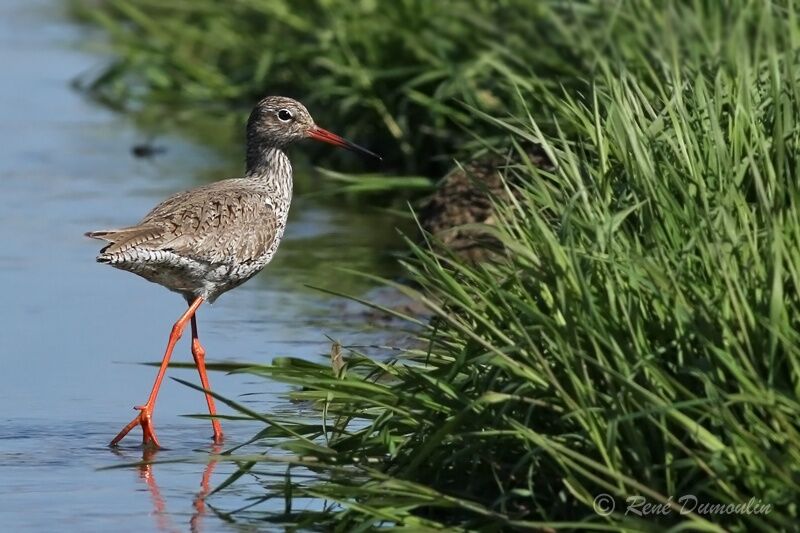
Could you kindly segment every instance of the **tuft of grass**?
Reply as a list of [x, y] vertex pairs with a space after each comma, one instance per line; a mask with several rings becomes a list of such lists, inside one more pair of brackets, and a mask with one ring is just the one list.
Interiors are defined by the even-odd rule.
[[[547, 173], [525, 162], [523, 147], [507, 178], [515, 193], [496, 205], [498, 224], [483, 228], [504, 244], [506, 254], [495, 263], [471, 266], [408, 241], [414, 257], [404, 262], [413, 287], [394, 285], [427, 306], [436, 319], [421, 329], [422, 347], [383, 364], [351, 349], [345, 375], [334, 375], [327, 365], [296, 361], [281, 365], [251, 367], [247, 372], [301, 386], [292, 396], [319, 404], [323, 419], [295, 435], [270, 426], [302, 466], [312, 459], [318, 480], [292, 485], [292, 497], [313, 496], [334, 503], [312, 520], [342, 530], [389, 525], [406, 528], [457, 528], [648, 529], [656, 524], [703, 530], [782, 530], [794, 527], [800, 515], [800, 347], [798, 336], [800, 261], [800, 210], [798, 204], [797, 58], [788, 43], [796, 39], [795, 15], [738, 2], [719, 55], [695, 62], [678, 55], [647, 72], [604, 63], [589, 92], [561, 93], [548, 111], [569, 134], [544, 134], [535, 110], [510, 118], [483, 117], [508, 133], [513, 144], [538, 143], [550, 154], [556, 170]], [[639, 516], [625, 508], [638, 500], [666, 506], [664, 514]], [[692, 500], [713, 505], [750, 504], [754, 512], [710, 512]], [[600, 494], [608, 494], [617, 507], [608, 516], [593, 505]], [[710, 24], [717, 19], [699, 11], [695, 23]], [[527, 93], [520, 87], [519, 106], [526, 107]], [[666, 49], [678, 53], [679, 46], [667, 38]], [[301, 511], [292, 518], [308, 526]]]

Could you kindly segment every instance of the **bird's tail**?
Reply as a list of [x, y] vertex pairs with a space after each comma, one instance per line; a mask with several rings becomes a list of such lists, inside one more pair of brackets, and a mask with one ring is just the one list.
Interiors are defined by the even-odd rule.
[[109, 230], [103, 230], [88, 232], [84, 234], [88, 237], [103, 240], [109, 243], [101, 251], [101, 256], [117, 254], [144, 243], [151, 243], [161, 237], [163, 233], [162, 228], [151, 226], [133, 226], [133, 227]]
[[116, 232], [116, 230], [101, 230], [97, 231], [93, 231], [87, 232], [83, 235], [90, 238], [109, 241], [113, 241], [113, 236]]

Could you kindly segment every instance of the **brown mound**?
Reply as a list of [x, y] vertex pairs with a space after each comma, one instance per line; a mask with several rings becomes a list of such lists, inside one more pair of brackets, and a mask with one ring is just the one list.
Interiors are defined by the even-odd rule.
[[[481, 157], [453, 170], [441, 180], [435, 192], [424, 200], [418, 211], [419, 221], [424, 230], [432, 234], [436, 242], [466, 259], [475, 262], [486, 260], [500, 249], [496, 240], [478, 228], [459, 228], [468, 224], [495, 224], [495, 218], [491, 198], [502, 199], [508, 197], [508, 191], [503, 183], [506, 168], [521, 163], [519, 154], [514, 153], [507, 157], [493, 154]], [[531, 163], [537, 167], [550, 170], [554, 167], [540, 146], [530, 146], [526, 151]], [[513, 185], [517, 179], [515, 174], [511, 173], [505, 177]]]

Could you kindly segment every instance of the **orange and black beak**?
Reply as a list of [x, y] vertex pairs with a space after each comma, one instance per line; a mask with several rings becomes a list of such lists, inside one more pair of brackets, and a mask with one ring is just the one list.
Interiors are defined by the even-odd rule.
[[383, 160], [380, 156], [337, 135], [315, 125], [308, 130], [307, 136], [315, 140], [325, 142], [351, 151], [365, 154], [376, 158], [379, 160]]

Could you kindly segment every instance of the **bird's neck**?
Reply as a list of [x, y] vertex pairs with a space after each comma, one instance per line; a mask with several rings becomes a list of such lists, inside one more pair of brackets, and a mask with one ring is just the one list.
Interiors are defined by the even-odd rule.
[[263, 182], [271, 188], [274, 188], [291, 196], [292, 182], [292, 169], [290, 161], [288, 157], [281, 148], [273, 146], [265, 148], [248, 148], [246, 164], [246, 177]]

